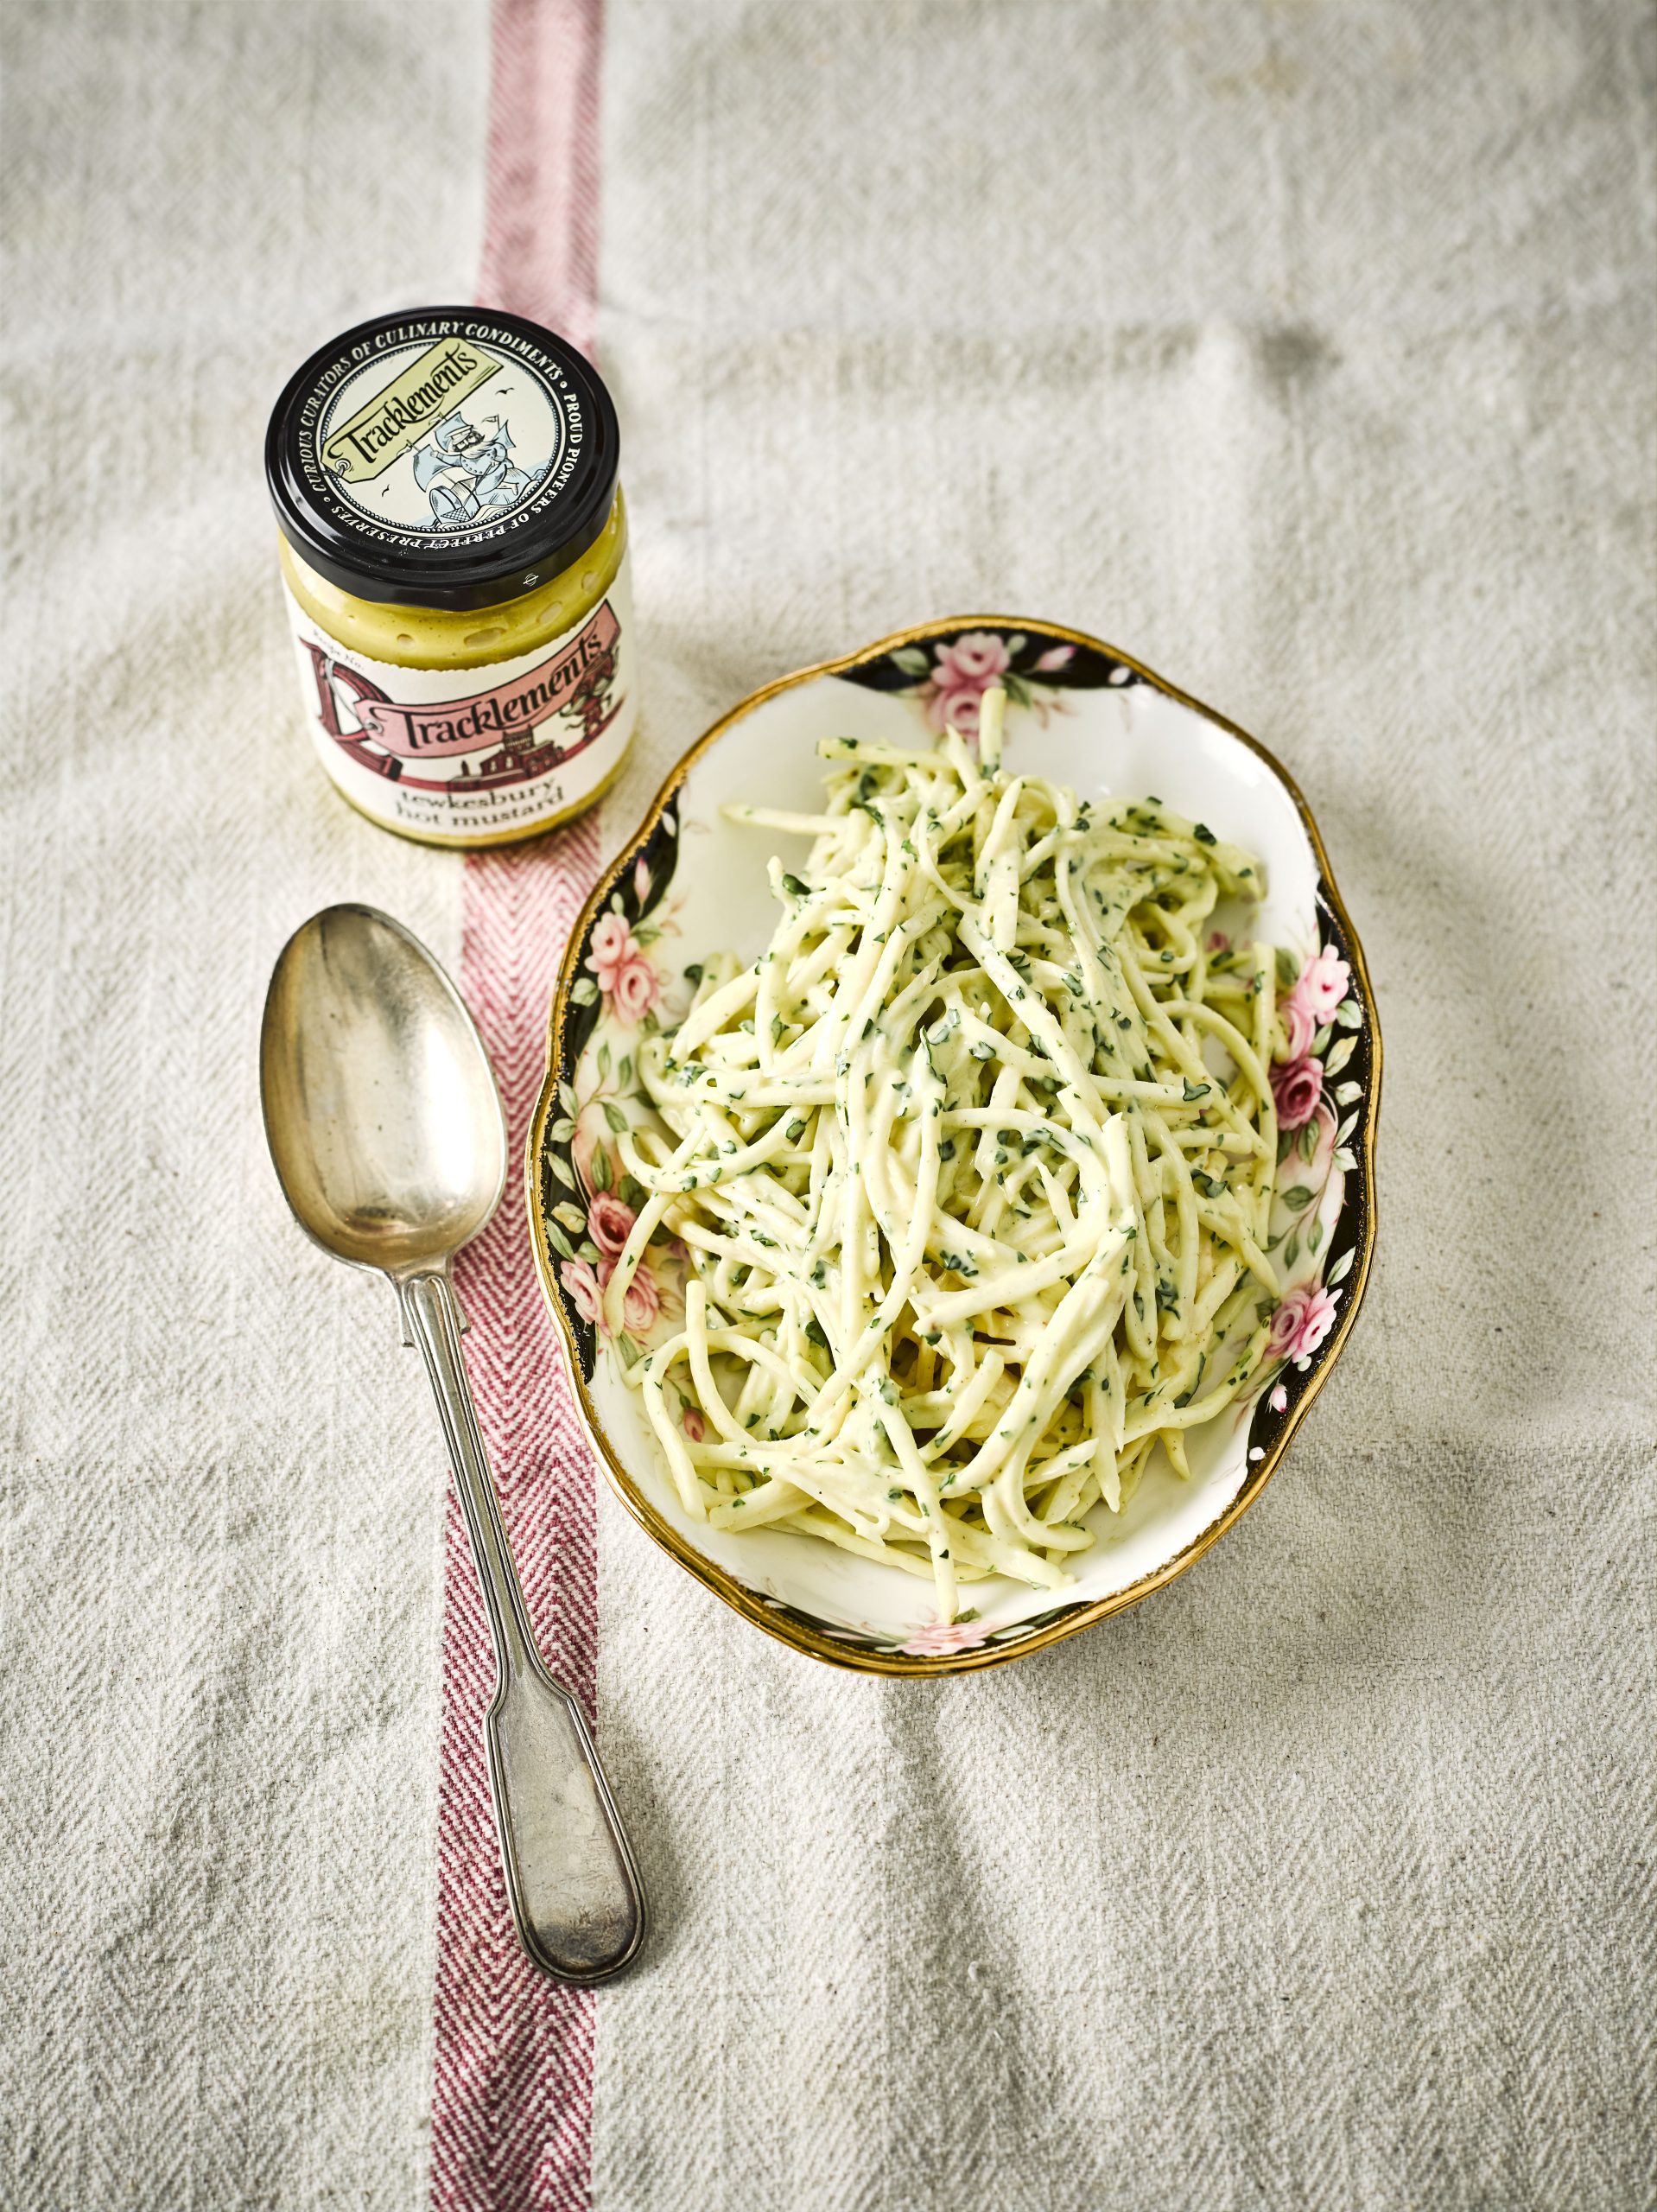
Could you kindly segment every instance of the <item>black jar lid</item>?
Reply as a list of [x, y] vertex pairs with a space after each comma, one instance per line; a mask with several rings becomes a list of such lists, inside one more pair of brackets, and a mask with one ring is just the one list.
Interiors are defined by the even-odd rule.
[[492, 309], [441, 306], [381, 317], [349, 330], [314, 353], [289, 381], [274, 408], [266, 440], [266, 473], [280, 527], [297, 554], [319, 573], [352, 595], [379, 602], [460, 610], [493, 606], [531, 590], [572, 563], [603, 532], [613, 500], [619, 466], [619, 428], [611, 398], [593, 366], [568, 343], [528, 320]]

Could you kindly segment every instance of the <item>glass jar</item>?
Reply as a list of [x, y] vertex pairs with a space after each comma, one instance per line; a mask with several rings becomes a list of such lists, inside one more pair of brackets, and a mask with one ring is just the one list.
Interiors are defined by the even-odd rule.
[[381, 825], [428, 843], [471, 848], [535, 836], [592, 805], [619, 769], [638, 714], [625, 506], [618, 480], [619, 435], [613, 406], [596, 372], [574, 348], [540, 326], [492, 310], [440, 307], [383, 318], [352, 329], [313, 356], [287, 385], [270, 418], [265, 463], [281, 535], [280, 558], [308, 722], [321, 765], [345, 798]]

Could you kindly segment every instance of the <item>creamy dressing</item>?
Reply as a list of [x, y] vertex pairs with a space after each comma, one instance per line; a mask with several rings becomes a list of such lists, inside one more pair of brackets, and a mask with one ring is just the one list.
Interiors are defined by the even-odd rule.
[[618, 1332], [628, 1285], [650, 1239], [666, 1226], [690, 1252], [683, 1330], [631, 1367], [685, 1510], [721, 1528], [794, 1529], [931, 1580], [941, 1620], [962, 1618], [961, 1587], [996, 1573], [1056, 1591], [1095, 1535], [1083, 1518], [1098, 1502], [1118, 1512], [1159, 1441], [1184, 1474], [1184, 1433], [1227, 1405], [1260, 1361], [1277, 1284], [1266, 1249], [1278, 1143], [1268, 1066], [1277, 1020], [1271, 950], [1209, 946], [1207, 924], [1220, 899], [1258, 896], [1259, 864], [1154, 802], [1083, 804], [1070, 790], [1003, 770], [1000, 693], [987, 696], [979, 758], [952, 732], [932, 751], [829, 738], [817, 748], [835, 766], [821, 816], [730, 807], [734, 820], [815, 840], [798, 873], [770, 862], [779, 923], [756, 963], [709, 959], [683, 1023], [641, 1048], [639, 1073], [664, 1130], [622, 1136], [623, 1160], [648, 1195], [605, 1292], [606, 1320]]

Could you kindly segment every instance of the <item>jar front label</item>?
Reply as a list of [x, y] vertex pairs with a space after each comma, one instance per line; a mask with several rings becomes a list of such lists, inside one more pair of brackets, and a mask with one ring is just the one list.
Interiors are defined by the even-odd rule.
[[528, 653], [480, 667], [448, 671], [411, 669], [378, 661], [339, 643], [287, 594], [308, 716], [321, 762], [335, 785], [363, 811], [399, 830], [459, 842], [522, 835], [575, 810], [605, 781], [619, 762], [632, 734], [638, 707], [625, 561], [602, 601], [571, 628]]

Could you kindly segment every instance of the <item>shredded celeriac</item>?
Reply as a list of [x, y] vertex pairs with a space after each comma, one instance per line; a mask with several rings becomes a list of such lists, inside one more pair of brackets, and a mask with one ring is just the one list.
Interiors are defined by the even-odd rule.
[[813, 840], [798, 873], [769, 863], [781, 916], [768, 949], [749, 967], [724, 954], [704, 963], [683, 1022], [642, 1047], [639, 1074], [662, 1124], [621, 1138], [624, 1162], [647, 1195], [603, 1295], [613, 1331], [646, 1244], [666, 1230], [689, 1252], [683, 1327], [630, 1368], [686, 1512], [721, 1528], [790, 1529], [931, 1579], [942, 1621], [960, 1618], [962, 1586], [995, 1574], [1059, 1591], [1095, 1536], [1083, 1518], [1099, 1500], [1118, 1513], [1159, 1442], [1185, 1476], [1184, 1432], [1221, 1412], [1259, 1363], [1278, 1287], [1266, 1254], [1278, 1141], [1269, 1069], [1276, 1019], [1272, 950], [1219, 940], [1208, 924], [1220, 899], [1255, 900], [1263, 888], [1257, 861], [1155, 801], [1084, 803], [1066, 788], [1004, 767], [1000, 690], [986, 696], [978, 754], [953, 730], [926, 751], [834, 737], [817, 747], [833, 765], [821, 814], [729, 807], [733, 819]]

